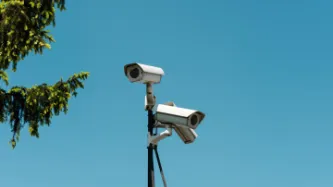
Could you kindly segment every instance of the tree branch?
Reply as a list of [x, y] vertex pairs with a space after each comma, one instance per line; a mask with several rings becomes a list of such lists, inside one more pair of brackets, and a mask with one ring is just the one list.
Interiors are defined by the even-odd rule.
[[29, 125], [29, 129], [30, 135], [39, 138], [38, 128], [45, 125], [49, 126], [51, 123], [51, 118], [58, 115], [62, 112], [67, 113], [68, 109], [68, 102], [71, 96], [77, 96], [77, 88], [84, 88], [83, 81], [87, 79], [90, 74], [86, 72], [81, 72], [83, 73], [75, 74], [66, 81], [60, 81], [53, 85], [42, 84], [31, 88], [19, 87], [14, 87], [7, 92], [4, 90], [0, 90], [0, 124], [9, 121], [13, 133], [13, 137], [10, 142], [14, 149], [19, 138], [21, 129], [27, 124]]
[[33, 51], [37, 54], [42, 54], [44, 48], [51, 49], [50, 43], [55, 41], [47, 29], [45, 28], [51, 24], [55, 25], [55, 7], [57, 7], [61, 10], [65, 10], [65, 0], [0, 0], [0, 43], [1, 41], [0, 50], [0, 69], [4, 70], [9, 68], [10, 64], [12, 64], [12, 70], [16, 72], [17, 63], [25, 58], [29, 53]]

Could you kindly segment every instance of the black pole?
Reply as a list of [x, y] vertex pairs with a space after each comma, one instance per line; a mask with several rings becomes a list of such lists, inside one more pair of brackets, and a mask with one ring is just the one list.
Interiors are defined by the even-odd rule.
[[[154, 146], [153, 144], [149, 144], [148, 149], [148, 187], [155, 187], [154, 171], [154, 167], [153, 152]], [[153, 131], [154, 119], [152, 109], [148, 110], [148, 131], [151, 137], [153, 135]]]
[[157, 148], [157, 146], [155, 146], [154, 151], [155, 149], [155, 153], [157, 160], [161, 176], [163, 181], [164, 187], [167, 187], [167, 185], [163, 170], [161, 162], [159, 156]]

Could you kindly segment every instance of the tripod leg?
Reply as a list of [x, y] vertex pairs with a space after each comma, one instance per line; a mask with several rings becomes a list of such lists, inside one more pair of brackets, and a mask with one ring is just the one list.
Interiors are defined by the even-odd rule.
[[162, 167], [159, 156], [157, 149], [157, 146], [155, 146], [154, 149], [157, 160], [161, 175], [163, 181], [164, 187], [167, 187], [167, 185], [166, 181]]

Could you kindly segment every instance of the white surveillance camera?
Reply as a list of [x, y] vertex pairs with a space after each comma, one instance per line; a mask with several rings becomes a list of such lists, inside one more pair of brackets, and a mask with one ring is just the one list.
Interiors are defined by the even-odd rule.
[[205, 114], [199, 111], [195, 110], [187, 109], [163, 104], [159, 104], [156, 111], [155, 118], [158, 121], [162, 123], [171, 124], [175, 124], [189, 128], [196, 129], [201, 122], [204, 118]]
[[164, 74], [164, 72], [162, 68], [147, 65], [143, 64], [136, 63], [132, 63], [131, 64], [127, 64], [124, 68], [125, 74], [128, 78], [130, 82], [138, 82], [146, 84], [147, 83], [160, 83], [161, 79]]
[[177, 125], [174, 125], [173, 128], [178, 135], [185, 144], [189, 144], [194, 142], [194, 141], [198, 136], [196, 132], [192, 129], [190, 128]]

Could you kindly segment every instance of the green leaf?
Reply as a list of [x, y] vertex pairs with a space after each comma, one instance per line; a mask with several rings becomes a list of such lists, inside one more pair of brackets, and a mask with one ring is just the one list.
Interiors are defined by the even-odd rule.
[[9, 85], [8, 76], [6, 72], [2, 70], [0, 70], [0, 80], [4, 81], [4, 82], [6, 85], [7, 87]]
[[47, 43], [44, 45], [44, 46], [49, 49], [51, 49], [51, 45]]
[[35, 4], [34, 2], [30, 1], [30, 3], [29, 3], [32, 8], [34, 8]]
[[16, 142], [15, 139], [12, 139], [9, 143], [11, 144], [13, 150], [16, 146]]

